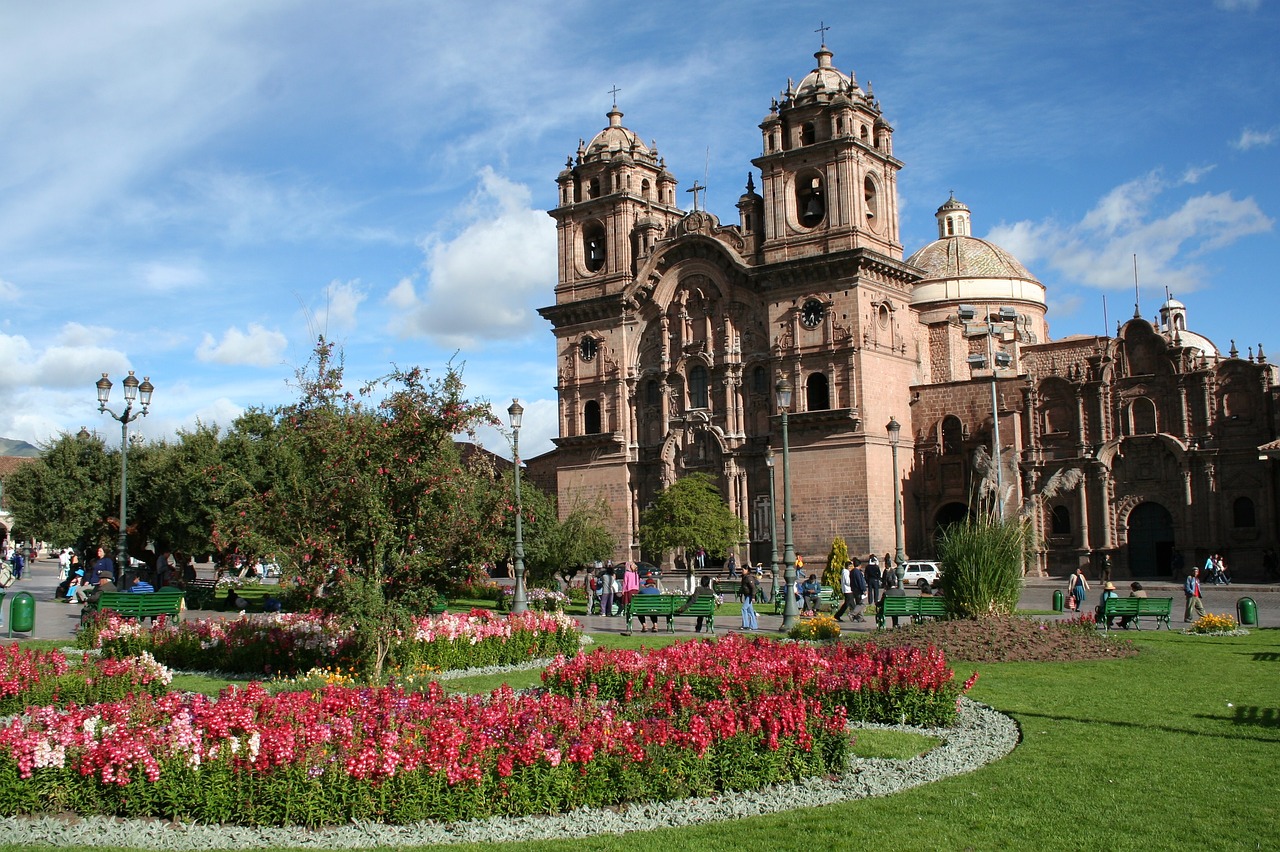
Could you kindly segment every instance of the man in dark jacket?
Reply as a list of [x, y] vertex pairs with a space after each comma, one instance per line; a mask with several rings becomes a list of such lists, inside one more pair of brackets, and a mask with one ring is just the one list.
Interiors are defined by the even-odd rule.
[[[680, 614], [686, 611], [689, 606], [699, 599], [709, 599], [714, 602], [715, 596], [710, 575], [702, 575], [698, 586], [681, 607], [676, 610], [675, 614]], [[695, 623], [695, 632], [701, 632], [704, 620], [702, 616], [697, 616]]]
[[[860, 568], [851, 565], [850, 572], [850, 577], [853, 590], [852, 594], [854, 598], [853, 619], [856, 623], [865, 621], [863, 614], [867, 600], [868, 584], [863, 572]], [[868, 564], [867, 570], [879, 571], [878, 566], [874, 568]]]

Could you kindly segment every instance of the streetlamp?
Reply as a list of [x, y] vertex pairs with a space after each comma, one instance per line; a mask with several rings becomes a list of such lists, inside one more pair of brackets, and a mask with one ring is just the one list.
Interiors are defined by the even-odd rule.
[[[994, 352], [993, 338], [996, 330], [989, 313], [985, 321], [988, 354], [985, 359], [979, 354], [970, 355], [967, 360], [972, 370], [989, 367], [991, 372], [991, 401], [993, 418], [992, 457], [995, 473], [995, 499], [997, 516], [1000, 520], [1004, 519], [1004, 501], [1002, 479], [1002, 459], [999, 432], [999, 418], [997, 384], [999, 367], [1008, 367], [1011, 363], [1011, 356], [1005, 351]], [[1000, 307], [999, 314], [1001, 321], [1015, 321], [1018, 315], [1015, 309], [1008, 307]], [[974, 307], [969, 305], [960, 305], [959, 316], [962, 320], [972, 320], [976, 313]]]
[[770, 523], [772, 588], [770, 601], [776, 605], [777, 597], [779, 593], [778, 558], [776, 520], [775, 477], [774, 478], [775, 458], [773, 448], [769, 446], [766, 452], [765, 460], [769, 473], [770, 497]]
[[513, 399], [512, 405], [508, 408], [508, 412], [513, 433], [513, 458], [515, 469], [514, 474], [516, 511], [515, 516], [515, 563], [514, 567], [515, 585], [512, 613], [519, 614], [527, 611], [527, 601], [524, 577], [525, 572], [522, 527], [522, 509], [520, 484], [521, 478], [518, 444], [518, 435], [522, 419], [523, 407], [518, 403], [518, 399]]
[[783, 446], [784, 510], [784, 530], [785, 598], [781, 631], [788, 631], [795, 625], [798, 614], [795, 596], [795, 552], [792, 534], [791, 503], [791, 481], [789, 459], [788, 413], [792, 398], [792, 386], [783, 375], [775, 385], [777, 407], [781, 410], [781, 419]]
[[[146, 376], [140, 384], [132, 370], [123, 381], [125, 408], [119, 416], [107, 407], [112, 385], [107, 373], [103, 373], [96, 385], [100, 413], [106, 413], [122, 424], [121, 467], [121, 477], [119, 511], [119, 533], [117, 547], [117, 578], [129, 567], [127, 543], [127, 460], [129, 445], [129, 423], [147, 414], [154, 388]], [[141, 410], [134, 414], [133, 405], [136, 398], [140, 401]]]
[[901, 490], [901, 481], [898, 457], [900, 425], [892, 414], [887, 427], [892, 451], [892, 458], [895, 522], [895, 565], [902, 565], [906, 560], [904, 534], [903, 508]]

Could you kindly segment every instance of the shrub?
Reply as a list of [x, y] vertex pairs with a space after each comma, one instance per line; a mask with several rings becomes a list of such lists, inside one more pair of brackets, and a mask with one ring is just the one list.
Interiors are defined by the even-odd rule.
[[1209, 634], [1230, 633], [1236, 630], [1238, 625], [1234, 617], [1229, 614], [1220, 614], [1206, 613], [1191, 625], [1190, 632], [1201, 634]]
[[71, 662], [61, 652], [24, 650], [15, 644], [0, 648], [0, 714], [7, 715], [20, 712], [29, 706], [53, 704], [88, 704], [117, 700], [131, 693], [142, 691], [155, 695], [163, 694], [172, 679], [172, 673], [147, 653], [120, 659], [110, 657], [86, 658]]
[[1030, 530], [1026, 521], [1017, 519], [999, 520], [984, 516], [943, 527], [938, 544], [943, 569], [941, 578], [949, 608], [955, 615], [966, 618], [979, 618], [996, 615], [1010, 615], [1015, 613], [1022, 588], [1022, 561]]
[[838, 639], [841, 633], [839, 625], [831, 615], [823, 614], [808, 618], [804, 618], [791, 628], [788, 634], [789, 638], [797, 640], [826, 641]]
[[846, 542], [843, 537], [837, 536], [833, 541], [821, 582], [825, 585], [832, 587], [839, 591], [841, 587], [840, 580], [841, 571], [850, 558]]

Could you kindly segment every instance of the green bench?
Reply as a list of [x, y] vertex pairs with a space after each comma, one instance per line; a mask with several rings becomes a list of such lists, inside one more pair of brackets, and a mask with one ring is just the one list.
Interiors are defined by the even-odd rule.
[[688, 599], [686, 596], [672, 595], [644, 595], [638, 594], [633, 596], [625, 612], [627, 633], [631, 632], [633, 618], [640, 615], [648, 615], [663, 616], [666, 620], [666, 627], [668, 634], [674, 632], [674, 617], [700, 617], [706, 620], [707, 632], [714, 634], [715, 600], [710, 598], [699, 598], [689, 603], [687, 607], [680, 611]]
[[[843, 595], [830, 586], [820, 586], [818, 611], [827, 611], [832, 612], [836, 611], [843, 601]], [[785, 600], [785, 587], [780, 587], [778, 596], [774, 602], [774, 615], [780, 615], [784, 612]], [[803, 606], [803, 599], [797, 602], [798, 608]]]
[[443, 597], [439, 597], [428, 607], [426, 611], [428, 615], [440, 615], [447, 611], [449, 600]]
[[217, 586], [214, 580], [193, 580], [186, 583], [189, 609], [211, 609], [217, 595]]
[[931, 596], [885, 596], [877, 607], [876, 616], [877, 627], [883, 630], [886, 618], [901, 617], [909, 617], [914, 622], [919, 622], [924, 618], [945, 618], [948, 614], [945, 598]]
[[1162, 623], [1167, 629], [1171, 629], [1170, 619], [1173, 597], [1159, 598], [1116, 597], [1103, 600], [1099, 619], [1105, 632], [1109, 633], [1110, 622], [1113, 618], [1120, 617], [1128, 619], [1125, 624], [1133, 623], [1140, 629], [1140, 619], [1145, 616], [1156, 619], [1157, 631]]
[[128, 617], [137, 619], [152, 618], [162, 615], [180, 618], [185, 594], [180, 591], [161, 591], [148, 593], [104, 592], [91, 605], [91, 609], [99, 612], [112, 611], [123, 617]]

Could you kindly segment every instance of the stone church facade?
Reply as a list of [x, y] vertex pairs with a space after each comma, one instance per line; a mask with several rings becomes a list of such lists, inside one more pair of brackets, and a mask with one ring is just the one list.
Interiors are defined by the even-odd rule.
[[[937, 210], [938, 239], [905, 258], [899, 233], [893, 131], [871, 89], [835, 67], [825, 46], [816, 53], [817, 66], [773, 102], [761, 125], [762, 145], [731, 225], [700, 207], [695, 182], [691, 212], [677, 206], [677, 182], [658, 153], [624, 125], [615, 105], [604, 129], [575, 152], [557, 178], [558, 279], [554, 304], [541, 310], [556, 335], [560, 431], [553, 451], [528, 462], [531, 478], [557, 492], [562, 513], [583, 501], [606, 500], [611, 509], [620, 558], [639, 558], [639, 514], [667, 485], [694, 471], [715, 476], [729, 505], [750, 530], [738, 558], [769, 562], [771, 512], [782, 539], [781, 435], [774, 387], [784, 375], [795, 391], [788, 416], [795, 550], [819, 559], [841, 535], [855, 555], [894, 550], [894, 490], [901, 488], [907, 554], [929, 557], [938, 527], [964, 516], [982, 491], [973, 456], [999, 433], [1002, 510], [1029, 514], [1041, 543], [1030, 571], [1059, 573], [1111, 557], [1118, 576], [1168, 574], [1178, 552], [1187, 564], [1220, 547], [1242, 573], [1260, 569], [1263, 549], [1275, 547], [1276, 465], [1259, 460], [1258, 447], [1277, 438], [1277, 372], [1261, 352], [1225, 355], [1186, 327], [1186, 307], [1170, 298], [1153, 324], [1136, 316], [1110, 337], [1048, 338], [1046, 288], [1007, 251], [972, 236], [970, 209], [952, 197]], [[770, 447], [778, 456], [774, 506], [766, 457]], [[902, 423], [896, 469], [887, 423]]]

